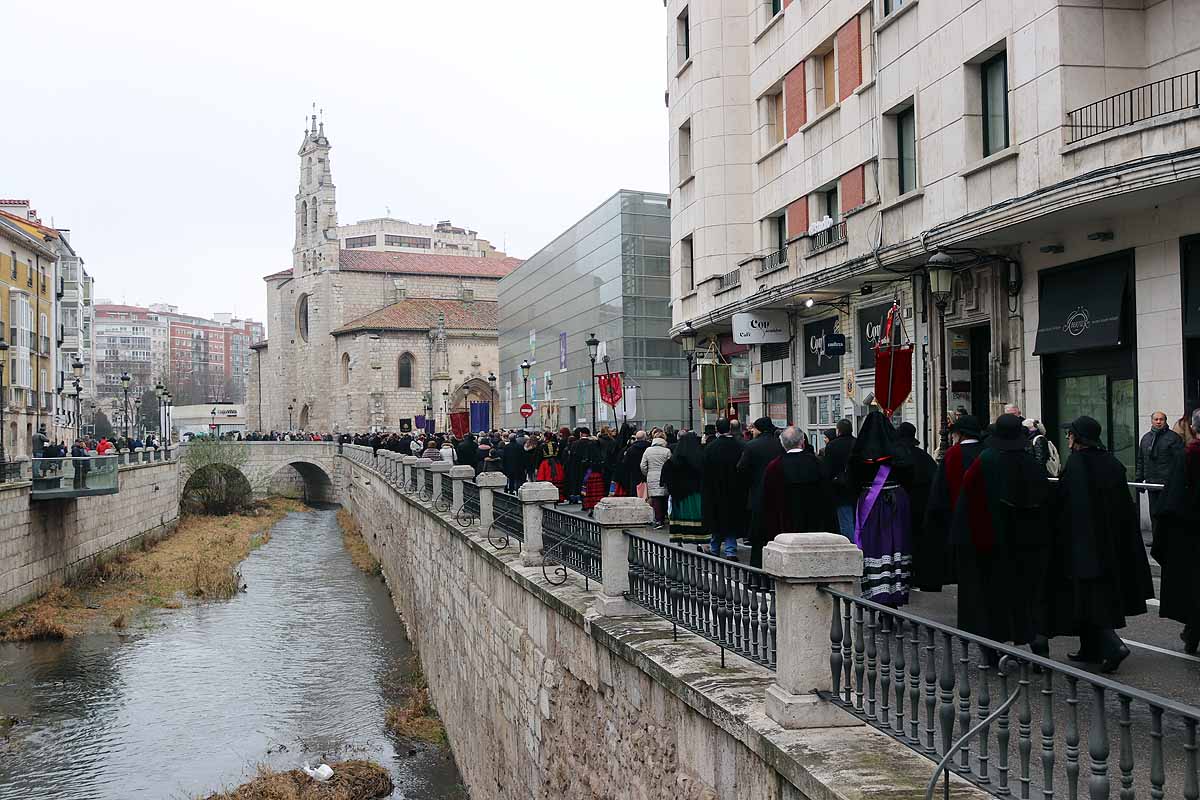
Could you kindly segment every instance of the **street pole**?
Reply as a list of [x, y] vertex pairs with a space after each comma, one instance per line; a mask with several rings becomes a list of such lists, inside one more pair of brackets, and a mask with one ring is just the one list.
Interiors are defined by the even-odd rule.
[[6, 482], [8, 477], [8, 470], [4, 439], [5, 431], [5, 425], [4, 416], [7, 403], [7, 391], [4, 384], [4, 368], [7, 361], [7, 352], [9, 347], [0, 334], [0, 483]]
[[489, 416], [489, 432], [494, 430], [494, 407], [496, 400], [496, 386], [497, 378], [494, 373], [489, 372], [488, 380], [490, 389]]
[[686, 358], [688, 367], [686, 379], [687, 385], [688, 431], [694, 431], [694, 425], [693, 381], [694, 373], [694, 357], [692, 353], [687, 353]]
[[946, 329], [945, 318], [947, 306], [953, 290], [954, 260], [949, 254], [940, 251], [933, 254], [927, 262], [926, 272], [928, 288], [938, 311], [939, 334], [938, 341], [938, 354], [940, 417], [939, 429], [940, 439], [939, 461], [944, 458], [949, 445], [946, 340]]

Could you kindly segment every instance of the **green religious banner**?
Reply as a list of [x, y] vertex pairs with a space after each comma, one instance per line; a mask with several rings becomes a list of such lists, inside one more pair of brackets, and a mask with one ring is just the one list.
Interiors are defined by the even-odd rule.
[[700, 368], [701, 400], [703, 412], [723, 412], [729, 403], [730, 393], [730, 365], [718, 363], [701, 363]]

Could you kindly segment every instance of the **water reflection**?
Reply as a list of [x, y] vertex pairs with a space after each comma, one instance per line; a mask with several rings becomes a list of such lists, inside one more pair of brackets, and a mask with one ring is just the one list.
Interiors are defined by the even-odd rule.
[[383, 583], [356, 570], [343, 550], [333, 510], [320, 510], [305, 514], [291, 514], [274, 528], [270, 544], [252, 554], [241, 568], [249, 591], [232, 600], [153, 615], [147, 629], [75, 638], [64, 643], [0, 645], [0, 717], [14, 716], [21, 720], [0, 743], [0, 800], [36, 798], [188, 798], [244, 780], [260, 762], [285, 770], [305, 759], [371, 758], [390, 768], [398, 786], [393, 797], [465, 799], [453, 762], [432, 748], [397, 741], [382, 728], [386, 707], [395, 700], [394, 671], [411, 653]]

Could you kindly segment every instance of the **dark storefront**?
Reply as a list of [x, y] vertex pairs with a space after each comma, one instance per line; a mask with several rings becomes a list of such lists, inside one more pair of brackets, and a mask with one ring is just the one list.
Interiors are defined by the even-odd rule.
[[1184, 301], [1183, 315], [1184, 359], [1184, 384], [1185, 414], [1200, 407], [1200, 236], [1194, 236], [1181, 240], [1182, 289]]
[[1079, 415], [1093, 416], [1103, 427], [1106, 446], [1125, 464], [1132, 479], [1137, 435], [1137, 396], [1133, 270], [1133, 253], [1129, 251], [1039, 272], [1039, 323], [1034, 353], [1042, 358], [1043, 422], [1066, 460], [1066, 426]]

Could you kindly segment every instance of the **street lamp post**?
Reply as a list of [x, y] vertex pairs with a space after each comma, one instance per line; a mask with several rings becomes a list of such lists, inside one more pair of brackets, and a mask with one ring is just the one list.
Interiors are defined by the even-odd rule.
[[443, 432], [450, 432], [449, 415], [449, 399], [450, 393], [448, 387], [442, 391], [443, 401]]
[[591, 425], [593, 430], [595, 429], [597, 413], [596, 392], [595, 365], [597, 358], [598, 348], [600, 343], [594, 332], [589, 334], [589, 338], [585, 341], [589, 354], [589, 359], [591, 363], [591, 396], [592, 414]]
[[950, 255], [939, 251], [929, 258], [926, 266], [927, 282], [930, 292], [938, 311], [939, 328], [938, 339], [938, 352], [940, 420], [939, 429], [940, 449], [939, 460], [944, 457], [949, 445], [945, 312], [953, 289], [954, 261]]
[[531, 365], [527, 359], [522, 361], [520, 368], [523, 380], [523, 395], [522, 399], [524, 404], [528, 404], [528, 380], [531, 369]]
[[134, 430], [135, 434], [138, 434], [138, 438], [142, 438], [142, 427], [140, 413], [140, 407], [142, 403], [142, 399], [140, 398], [135, 398], [134, 405]]
[[489, 417], [489, 431], [494, 430], [494, 408], [496, 400], [496, 387], [497, 377], [493, 372], [489, 372], [488, 378], [487, 378], [490, 388]]
[[171, 434], [172, 426], [171, 419], [172, 415], [171, 410], [173, 403], [173, 394], [168, 391], [164, 391], [165, 411], [165, 426], [164, 437], [166, 446], [171, 444]]
[[211, 411], [212, 424], [210, 428], [214, 433], [214, 438], [219, 438], [219, 427], [216, 422], [216, 417], [217, 411], [215, 407]]
[[124, 396], [123, 411], [125, 426], [125, 438], [129, 440], [129, 401], [128, 394], [131, 381], [131, 377], [126, 370], [120, 377], [120, 383], [122, 387]]
[[157, 400], [158, 424], [158, 432], [160, 439], [163, 438], [164, 420], [164, 408], [163, 397], [166, 390], [161, 380], [156, 383], [154, 390], [155, 396]]
[[287, 407], [289, 415], [289, 420], [288, 431], [291, 432], [293, 428], [293, 415], [294, 405], [290, 402]]
[[81, 386], [80, 381], [83, 375], [83, 371], [85, 366], [77, 355], [71, 364], [71, 368], [73, 376], [73, 387], [74, 391], [73, 396], [75, 400], [76, 432], [76, 439], [81, 438], [81, 419], [80, 404]]
[[694, 362], [696, 349], [696, 332], [686, 321], [680, 337], [680, 342], [687, 364], [687, 373], [686, 377], [687, 389], [687, 408], [688, 430], [694, 430], [693, 381]]
[[7, 353], [9, 346], [4, 340], [0, 331], [0, 483], [7, 481], [8, 471], [4, 440], [5, 430], [4, 414], [7, 403], [7, 391], [4, 384], [4, 368], [7, 362]]

